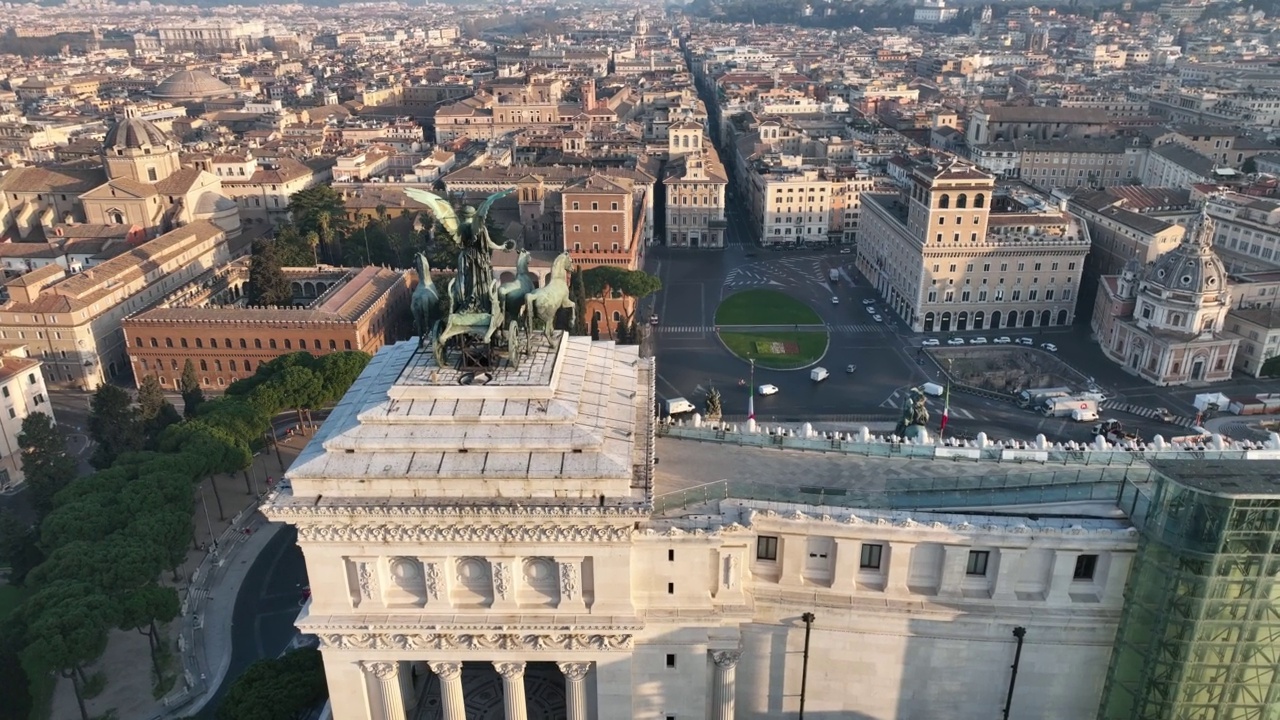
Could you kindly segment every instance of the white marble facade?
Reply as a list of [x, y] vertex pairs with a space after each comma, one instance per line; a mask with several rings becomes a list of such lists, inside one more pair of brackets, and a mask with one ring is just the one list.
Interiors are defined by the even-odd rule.
[[563, 715], [573, 720], [774, 718], [795, 716], [800, 695], [804, 611], [816, 613], [806, 691], [806, 718], [963, 718], [996, 716], [1003, 705], [1016, 625], [1028, 628], [1015, 704], [1017, 718], [1072, 719], [1095, 715], [1137, 533], [1123, 520], [1066, 521], [780, 506], [735, 499], [681, 518], [652, 518], [654, 366], [633, 348], [561, 336], [517, 372], [501, 371], [486, 385], [462, 385], [457, 371], [439, 368], [411, 342], [382, 349], [288, 473], [292, 488], [271, 497], [262, 509], [273, 520], [297, 525], [313, 594], [296, 624], [322, 641], [334, 720], [475, 719], [463, 675], [484, 672], [501, 684], [501, 718], [540, 720], [551, 715], [525, 683], [533, 668], [563, 696]]

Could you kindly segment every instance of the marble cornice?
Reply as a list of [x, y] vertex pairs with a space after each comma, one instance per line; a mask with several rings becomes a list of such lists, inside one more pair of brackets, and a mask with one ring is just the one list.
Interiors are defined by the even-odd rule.
[[341, 650], [448, 651], [517, 651], [522, 650], [629, 651], [634, 648], [635, 634], [642, 626], [608, 626], [594, 627], [554, 625], [487, 626], [467, 627], [463, 625], [451, 625], [448, 630], [415, 626], [397, 627], [359, 628], [299, 623], [300, 630], [317, 635], [322, 647]]
[[302, 542], [363, 543], [503, 543], [516, 542], [539, 543], [568, 543], [629, 542], [634, 531], [632, 525], [570, 524], [457, 524], [439, 525], [407, 524], [325, 524], [320, 522], [298, 523], [298, 540]]
[[457, 518], [470, 519], [491, 518], [507, 522], [514, 518], [547, 519], [633, 520], [648, 518], [653, 511], [650, 502], [621, 506], [604, 506], [581, 504], [549, 505], [527, 504], [496, 505], [466, 504], [397, 505], [388, 500], [386, 504], [376, 504], [355, 499], [350, 503], [344, 503], [340, 500], [327, 499], [324, 506], [294, 502], [276, 504], [269, 501], [261, 507], [264, 514], [283, 521], [350, 520], [419, 520], [436, 518], [447, 519]]
[[[1122, 528], [1088, 528], [1078, 525], [1067, 527], [1033, 526], [1021, 521], [1002, 524], [987, 522], [976, 524], [967, 521], [955, 522], [944, 522], [940, 521], [920, 522], [910, 517], [863, 517], [856, 513], [851, 513], [835, 516], [825, 513], [806, 513], [799, 510], [783, 513], [768, 509], [743, 508], [747, 511], [747, 521], [754, 526], [758, 520], [834, 524], [849, 526], [872, 526], [910, 530], [942, 530], [967, 534], [1049, 535], [1069, 537], [1082, 536], [1126, 538], [1136, 538], [1139, 533], [1133, 526]], [[909, 511], [900, 511], [897, 515], [906, 515]]]

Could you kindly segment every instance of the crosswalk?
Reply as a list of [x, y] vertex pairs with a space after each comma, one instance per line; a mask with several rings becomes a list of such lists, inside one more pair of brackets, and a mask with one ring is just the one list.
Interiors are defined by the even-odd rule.
[[[858, 334], [884, 331], [885, 327], [881, 324], [875, 323], [865, 323], [863, 324], [845, 324], [826, 326], [825, 328], [828, 332], [844, 334]], [[683, 334], [710, 333], [716, 330], [715, 326], [664, 325], [663, 325], [657, 326], [657, 332], [667, 334]]]
[[[897, 390], [881, 403], [879, 407], [900, 410], [909, 395], [910, 387]], [[926, 396], [926, 406], [930, 413], [931, 421], [935, 418], [940, 419], [944, 404], [943, 399], [930, 396]], [[957, 407], [952, 403], [949, 413], [951, 418], [971, 420], [976, 418], [970, 411]]]
[[[1111, 400], [1107, 400], [1100, 404], [1102, 409], [1126, 413], [1150, 419], [1165, 421], [1161, 414], [1151, 408]], [[1186, 427], [1191, 427], [1195, 424], [1193, 418], [1176, 416], [1165, 422]]]

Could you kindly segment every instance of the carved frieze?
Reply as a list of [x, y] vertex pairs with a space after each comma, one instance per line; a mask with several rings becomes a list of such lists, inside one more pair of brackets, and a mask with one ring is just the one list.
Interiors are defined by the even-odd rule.
[[521, 633], [389, 633], [349, 632], [319, 632], [318, 636], [323, 647], [345, 650], [456, 650], [471, 651], [494, 650], [560, 650], [613, 651], [632, 650], [635, 638], [629, 633], [557, 633], [543, 634]]
[[577, 564], [574, 562], [565, 562], [560, 563], [561, 587], [561, 596], [567, 600], [574, 600], [576, 596], [578, 587], [578, 575]]
[[498, 599], [503, 600], [507, 600], [511, 579], [511, 574], [510, 565], [508, 562], [496, 561], [492, 563], [492, 574], [494, 591]]
[[424, 564], [424, 573], [425, 589], [427, 596], [430, 601], [439, 601], [441, 592], [442, 576], [438, 562], [428, 562]]
[[652, 509], [644, 505], [625, 506], [569, 505], [559, 506], [513, 505], [509, 506], [491, 505], [416, 506], [354, 504], [350, 506], [332, 505], [316, 506], [312, 504], [285, 504], [265, 506], [272, 517], [283, 519], [329, 518], [336, 519], [367, 518], [418, 520], [425, 518], [464, 518], [489, 517], [497, 519], [518, 518], [540, 519], [545, 518], [592, 518], [605, 517], [636, 518], [650, 516]]
[[573, 542], [578, 543], [624, 542], [630, 539], [633, 531], [630, 526], [549, 524], [545, 525], [445, 525], [441, 526], [421, 525], [303, 525], [298, 527], [298, 539], [303, 542], [410, 543], [481, 543], [485, 542], [500, 543], [518, 542], [539, 543]]

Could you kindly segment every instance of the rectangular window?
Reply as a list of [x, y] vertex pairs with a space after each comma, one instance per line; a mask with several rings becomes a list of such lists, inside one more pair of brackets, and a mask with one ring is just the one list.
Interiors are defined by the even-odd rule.
[[1011, 301], [1018, 302], [1021, 298], [1021, 291], [1016, 289], [1012, 291]]
[[989, 551], [970, 551], [968, 557], [966, 568], [966, 574], [972, 576], [985, 576], [987, 571], [989, 556]]
[[674, 549], [669, 549], [668, 552], [668, 561], [670, 562], [674, 562], [675, 558], [675, 553]]
[[861, 547], [860, 568], [865, 569], [873, 569], [877, 570], [881, 568], [882, 551], [883, 547], [881, 544], [868, 544], [864, 543]]
[[674, 593], [674, 583], [668, 583], [667, 586], [667, 591], [669, 595], [673, 595]]
[[757, 559], [762, 560], [777, 561], [777, 552], [778, 538], [775, 536], [759, 536], [757, 543]]
[[666, 668], [676, 668], [676, 654], [666, 654]]
[[1082, 554], [1077, 557], [1073, 574], [1073, 580], [1093, 580], [1095, 572], [1098, 556], [1094, 554]]

